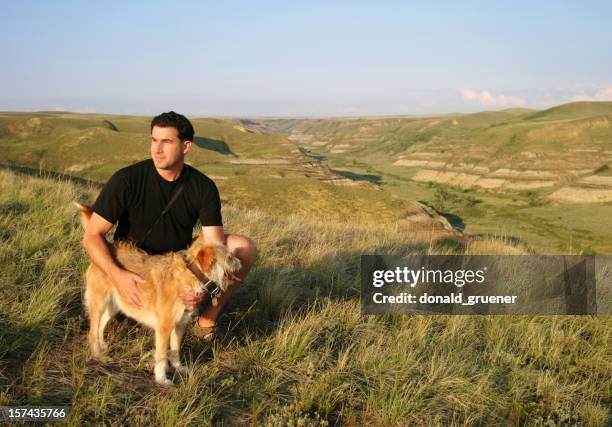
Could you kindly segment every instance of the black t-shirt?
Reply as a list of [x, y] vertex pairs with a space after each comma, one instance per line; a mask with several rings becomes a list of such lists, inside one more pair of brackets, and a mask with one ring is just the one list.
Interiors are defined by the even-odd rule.
[[119, 221], [114, 235], [115, 241], [125, 239], [139, 242], [159, 217], [172, 197], [174, 191], [181, 183], [185, 182], [183, 190], [165, 215], [155, 226], [140, 247], [151, 254], [183, 250], [191, 243], [193, 229], [199, 217], [203, 226], [222, 226], [221, 205], [218, 189], [212, 180], [193, 167], [185, 165], [178, 179], [174, 181], [167, 181], [159, 175], [151, 158], [119, 170], [111, 177], [99, 195], [93, 207], [95, 212], [111, 223]]

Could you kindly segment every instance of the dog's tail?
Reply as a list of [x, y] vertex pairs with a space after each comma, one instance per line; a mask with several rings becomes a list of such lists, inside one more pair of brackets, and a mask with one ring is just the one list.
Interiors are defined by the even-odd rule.
[[74, 205], [80, 210], [81, 214], [81, 222], [83, 226], [83, 228], [86, 228], [93, 213], [93, 210], [89, 206], [81, 204], [77, 202], [74, 202]]

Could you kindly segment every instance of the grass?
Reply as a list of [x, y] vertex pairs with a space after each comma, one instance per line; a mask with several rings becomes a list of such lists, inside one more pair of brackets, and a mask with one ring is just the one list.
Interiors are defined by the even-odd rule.
[[92, 201], [99, 188], [56, 179], [30, 177], [0, 170], [0, 385], [0, 405], [34, 404], [66, 404], [72, 406], [70, 424], [157, 425], [467, 425], [605, 425], [610, 419], [612, 361], [609, 352], [612, 318], [584, 316], [361, 316], [359, 300], [359, 255], [363, 253], [411, 254], [416, 253], [526, 253], [502, 238], [451, 244], [393, 225], [358, 225], [337, 221], [320, 222], [298, 215], [278, 217], [226, 203], [223, 212], [228, 232], [250, 235], [259, 246], [259, 261], [246, 282], [228, 305], [220, 339], [210, 346], [186, 335], [182, 354], [194, 371], [189, 378], [175, 377], [176, 388], [161, 388], [155, 385], [144, 354], [153, 347], [153, 333], [125, 318], [114, 319], [106, 330], [113, 362], [103, 365], [90, 362], [85, 337], [87, 326], [81, 303], [82, 275], [89, 262], [79, 243], [82, 234], [72, 200]]

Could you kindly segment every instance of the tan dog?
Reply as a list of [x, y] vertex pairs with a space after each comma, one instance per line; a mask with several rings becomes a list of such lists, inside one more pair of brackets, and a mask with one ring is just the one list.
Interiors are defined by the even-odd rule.
[[[155, 380], [161, 385], [169, 385], [173, 383], [166, 376], [168, 358], [177, 371], [187, 374], [187, 369], [180, 361], [179, 352], [181, 340], [187, 324], [194, 313], [195, 307], [184, 305], [178, 297], [180, 291], [191, 290], [198, 294], [205, 292], [204, 286], [209, 281], [215, 282], [223, 293], [232, 282], [227, 276], [241, 269], [240, 261], [223, 245], [205, 244], [202, 236], [198, 236], [184, 255], [177, 253], [171, 253], [160, 255], [150, 255], [131, 244], [126, 242], [119, 242], [109, 247], [114, 258], [121, 267], [141, 276], [146, 282], [139, 284], [143, 307], [139, 309], [124, 299], [118, 291], [114, 282], [96, 265], [91, 263], [86, 272], [85, 304], [89, 315], [90, 325], [88, 337], [93, 357], [98, 360], [108, 360], [104, 354], [107, 348], [103, 335], [106, 324], [118, 311], [155, 330]], [[82, 225], [86, 227], [93, 212], [89, 207], [76, 203], [81, 212]]]

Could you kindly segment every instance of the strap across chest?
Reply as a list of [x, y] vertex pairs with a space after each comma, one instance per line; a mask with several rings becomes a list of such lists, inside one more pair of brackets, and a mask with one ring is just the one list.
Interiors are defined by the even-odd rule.
[[168, 203], [159, 216], [147, 231], [143, 237], [135, 241], [137, 246], [142, 246], [151, 233], [155, 227], [169, 211], [171, 207], [176, 201], [183, 192], [188, 179], [189, 174], [189, 170], [186, 164], [184, 167], [184, 176], [182, 181], [177, 188], [175, 188]]

